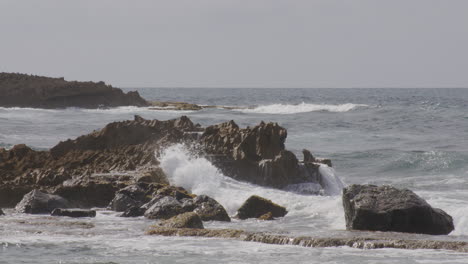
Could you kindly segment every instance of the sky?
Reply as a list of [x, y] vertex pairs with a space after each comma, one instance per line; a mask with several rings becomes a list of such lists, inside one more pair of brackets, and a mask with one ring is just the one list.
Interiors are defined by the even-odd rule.
[[330, 87], [468, 87], [468, 0], [275, 0], [127, 0], [82, 0], [78, 1], [46, 0], [36, 1], [0, 0], [0, 72], [17, 72], [84, 81], [103, 81], [117, 87], [302, 87], [307, 88]]

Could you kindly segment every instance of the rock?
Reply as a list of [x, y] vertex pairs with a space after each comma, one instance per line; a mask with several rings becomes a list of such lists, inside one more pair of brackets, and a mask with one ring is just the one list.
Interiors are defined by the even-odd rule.
[[168, 219], [179, 214], [184, 213], [181, 203], [175, 198], [170, 196], [166, 196], [162, 197], [158, 196], [148, 203], [153, 204], [145, 211], [144, 216], [150, 219]]
[[267, 213], [271, 213], [273, 217], [282, 217], [286, 215], [287, 211], [285, 207], [276, 204], [271, 201], [253, 194], [252, 196], [248, 198], [238, 210], [237, 215], [238, 219], [258, 218]]
[[112, 182], [105, 180], [98, 180], [83, 178], [77, 178], [79, 179], [67, 181], [63, 184], [59, 186], [55, 189], [54, 193], [63, 197], [72, 202], [75, 207], [85, 208], [98, 207], [106, 207], [114, 197], [116, 192], [118, 189]]
[[189, 199], [193, 198], [194, 195], [189, 194], [184, 188], [180, 187], [171, 186], [167, 185], [162, 188], [158, 189], [156, 193], [157, 195], [166, 196], [170, 196], [175, 198], [180, 201], [180, 200], [185, 199]]
[[440, 209], [433, 208], [424, 200], [411, 191], [406, 189], [399, 189], [389, 186], [361, 185], [352, 185], [344, 188], [342, 196], [347, 229], [354, 230], [389, 231], [428, 234], [434, 235], [449, 234], [454, 228], [452, 217]]
[[154, 183], [169, 184], [167, 177], [161, 168], [157, 167], [150, 170], [143, 172], [142, 175], [137, 178], [137, 182], [150, 183]]
[[143, 208], [136, 206], [128, 208], [125, 212], [120, 215], [122, 217], [136, 217], [143, 216], [146, 210]]
[[241, 129], [233, 120], [217, 125], [207, 127], [201, 137], [200, 142], [204, 148], [204, 152], [209, 154], [208, 158], [226, 175], [235, 179], [269, 187], [282, 188], [292, 184], [315, 182], [320, 178], [319, 166], [307, 166], [320, 159], [315, 159], [309, 151], [305, 150], [305, 164], [301, 164], [293, 153], [285, 149], [285, 142], [287, 135], [287, 130], [276, 123], [266, 123], [262, 122], [258, 125], [252, 128]]
[[142, 205], [141, 203], [135, 200], [129, 196], [125, 194], [121, 193], [117, 193], [114, 198], [110, 203], [107, 208], [114, 211], [119, 212], [123, 212], [133, 207], [138, 207]]
[[13, 207], [20, 202], [24, 195], [31, 191], [33, 187], [25, 186], [20, 186], [12, 184], [1, 184], [0, 182], [0, 207], [9, 208]]
[[5, 215], [2, 209], [0, 207], [0, 216]]
[[269, 213], [264, 214], [257, 218], [260, 220], [265, 220], [263, 221], [270, 220], [274, 220], [273, 214], [271, 212], [267, 212]]
[[59, 208], [69, 208], [70, 206], [69, 202], [65, 199], [57, 195], [47, 194], [35, 189], [24, 196], [22, 200], [16, 206], [16, 211], [20, 213], [39, 214], [51, 213], [54, 209]]
[[115, 88], [102, 82], [72, 82], [66, 81], [62, 78], [53, 78], [13, 73], [0, 73], [0, 102], [0, 106], [7, 107], [23, 107], [46, 108], [61, 108], [72, 107], [93, 108], [126, 106], [148, 106], [151, 105], [136, 92], [124, 93], [121, 89]]
[[88, 210], [70, 209], [64, 209], [56, 208], [58, 209], [54, 209], [51, 214], [53, 216], [65, 216], [78, 218], [79, 217], [95, 217], [96, 215], [96, 211], [92, 210]]
[[226, 211], [224, 207], [215, 200], [205, 195], [200, 195], [193, 199], [193, 203], [195, 206], [194, 212], [198, 214], [203, 221], [225, 221], [230, 222], [231, 220]]
[[199, 215], [193, 212], [185, 212], [187, 213], [180, 214], [173, 217], [169, 219], [161, 221], [158, 225], [158, 226], [162, 227], [171, 228], [190, 228], [203, 229], [204, 227], [202, 221], [202, 220]]

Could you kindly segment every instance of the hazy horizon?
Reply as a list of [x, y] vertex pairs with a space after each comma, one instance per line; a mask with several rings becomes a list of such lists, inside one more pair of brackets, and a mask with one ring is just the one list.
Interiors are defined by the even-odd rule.
[[459, 0], [443, 1], [434, 0], [390, 1], [359, 0], [353, 1], [323, 0], [266, 0], [244, 1], [228, 0], [132, 1], [116, 0], [63, 2], [59, 0], [29, 1], [4, 0], [0, 2], [0, 26], [2, 35], [0, 72], [14, 72], [84, 81], [102, 81], [120, 88], [388, 88], [468, 88], [468, 15], [468, 1]]

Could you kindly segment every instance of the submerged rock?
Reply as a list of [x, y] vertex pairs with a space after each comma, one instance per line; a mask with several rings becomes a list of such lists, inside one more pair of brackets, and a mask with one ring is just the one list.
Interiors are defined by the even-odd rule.
[[230, 222], [231, 220], [226, 211], [224, 207], [211, 197], [204, 195], [200, 195], [193, 199], [193, 204], [195, 207], [194, 212], [198, 214], [203, 221], [225, 221]]
[[161, 227], [170, 228], [190, 228], [203, 229], [204, 227], [202, 221], [202, 220], [199, 215], [193, 212], [189, 212], [181, 214], [180, 214], [169, 219], [165, 220], [162, 221], [155, 226], [155, 228]]
[[76, 218], [81, 217], [95, 217], [96, 215], [96, 211], [92, 210], [88, 210], [70, 209], [64, 209], [56, 208], [58, 209], [54, 209], [51, 214], [53, 216], [61, 216], [74, 217]]
[[454, 228], [452, 217], [442, 210], [433, 208], [423, 199], [418, 196], [412, 191], [405, 189], [400, 190], [390, 186], [360, 185], [352, 185], [344, 188], [342, 196], [347, 229], [360, 230], [383, 231], [389, 231], [415, 233], [429, 234], [434, 235], [449, 234]]
[[45, 214], [51, 213], [54, 209], [59, 208], [69, 208], [70, 204], [67, 200], [57, 195], [55, 195], [44, 193], [38, 190], [33, 190], [24, 196], [22, 200], [17, 204], [15, 208], [17, 212], [21, 213], [38, 214]]
[[260, 197], [256, 195], [252, 195], [254, 196], [249, 197], [238, 210], [237, 215], [238, 219], [258, 218], [266, 214], [271, 213], [272, 217], [282, 217], [286, 215], [287, 211], [285, 207], [279, 205], [274, 203], [270, 200]]

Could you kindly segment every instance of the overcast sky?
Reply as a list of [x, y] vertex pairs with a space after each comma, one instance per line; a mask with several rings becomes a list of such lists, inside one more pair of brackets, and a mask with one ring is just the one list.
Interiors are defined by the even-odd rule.
[[84, 0], [78, 1], [48, 0], [34, 1], [0, 0], [0, 71], [28, 73], [65, 78], [69, 80], [102, 80], [118, 87], [468, 87], [468, 0], [391, 0], [385, 1], [283, 0], [212, 0], [160, 1]]

